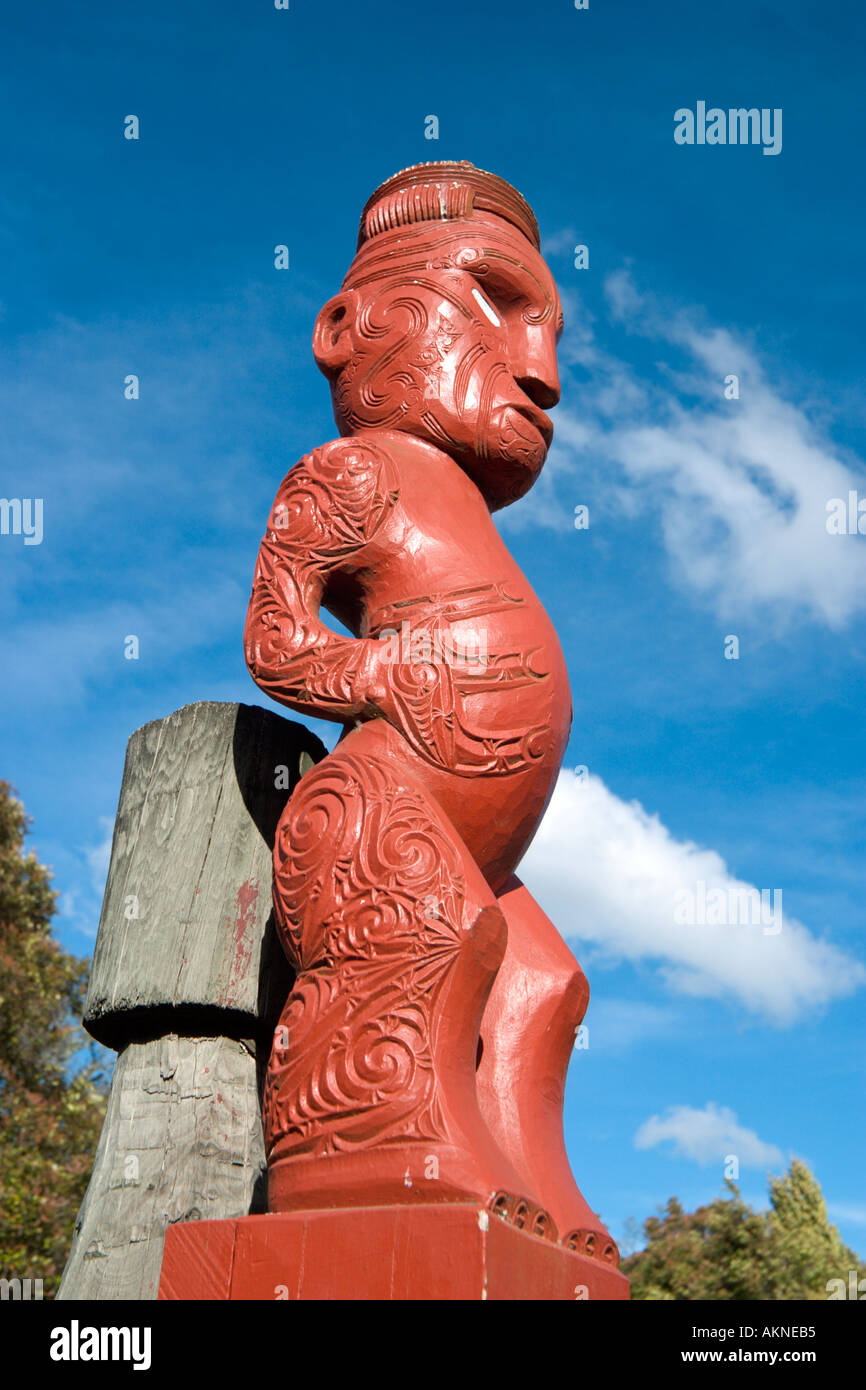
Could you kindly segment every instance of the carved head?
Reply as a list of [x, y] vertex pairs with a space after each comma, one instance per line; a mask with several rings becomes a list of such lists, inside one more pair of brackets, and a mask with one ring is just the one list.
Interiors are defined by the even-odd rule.
[[342, 435], [373, 429], [398, 430], [435, 445], [453, 457], [475, 481], [492, 510], [508, 504], [527, 492], [541, 470], [552, 439], [552, 425], [546, 413], [560, 398], [556, 345], [562, 330], [562, 310], [554, 281], [540, 253], [537, 222], [525, 199], [505, 181], [466, 162], [418, 165], [399, 173], [377, 188], [362, 213], [357, 252], [340, 291], [319, 313], [313, 338], [317, 363], [331, 381], [335, 418]]

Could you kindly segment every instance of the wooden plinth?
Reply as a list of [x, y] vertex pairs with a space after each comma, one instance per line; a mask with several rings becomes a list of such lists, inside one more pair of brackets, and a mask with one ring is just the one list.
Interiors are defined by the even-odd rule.
[[159, 1292], [160, 1300], [472, 1300], [620, 1300], [629, 1298], [628, 1280], [614, 1268], [516, 1228], [478, 1206], [442, 1204], [325, 1210], [174, 1224], [167, 1231]]

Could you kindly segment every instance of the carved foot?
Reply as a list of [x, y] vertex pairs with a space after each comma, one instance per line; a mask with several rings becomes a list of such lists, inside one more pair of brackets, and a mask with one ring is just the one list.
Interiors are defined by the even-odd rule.
[[606, 1231], [597, 1223], [595, 1229], [579, 1229], [568, 1232], [560, 1242], [569, 1249], [587, 1257], [597, 1259], [614, 1267], [618, 1267], [620, 1258], [618, 1247]]
[[491, 1212], [497, 1217], [516, 1227], [539, 1237], [555, 1242], [557, 1238], [557, 1229], [549, 1213], [535, 1203], [523, 1197], [506, 1192], [498, 1192], [489, 1204]]
[[484, 1117], [499, 1146], [523, 1178], [524, 1189], [535, 1192], [566, 1246], [614, 1264], [618, 1262], [617, 1248], [575, 1184], [565, 1149], [562, 1122], [565, 1079], [578, 1027], [584, 1017], [589, 995], [588, 984], [574, 956], [524, 886], [514, 877], [498, 899], [508, 925], [508, 948], [482, 1019], [482, 1050], [478, 1072], [479, 1099]]
[[[264, 1117], [269, 1156], [269, 1209], [277, 1211], [348, 1205], [469, 1201], [490, 1204], [498, 1193], [519, 1189], [517, 1174], [495, 1145], [478, 1108], [474, 1076], [475, 1036], [468, 1036], [466, 1012], [455, 1005], [460, 998], [472, 1017], [472, 991], [491, 976], [503, 953], [505, 924], [497, 907], [484, 909], [456, 943], [454, 952], [443, 950], [436, 972], [422, 967], [425, 982], [413, 981], [416, 971], [403, 960], [395, 971], [361, 972], [348, 981], [343, 971], [310, 971], [299, 976], [279, 1025], [266, 1081]], [[508, 1216], [511, 1220], [517, 1199], [509, 1196]]]

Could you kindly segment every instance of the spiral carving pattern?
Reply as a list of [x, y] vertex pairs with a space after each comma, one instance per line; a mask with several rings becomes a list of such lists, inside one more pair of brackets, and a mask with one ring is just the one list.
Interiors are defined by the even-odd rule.
[[404, 783], [386, 761], [343, 754], [333, 756], [305, 775], [289, 805], [275, 848], [274, 902], [278, 928], [288, 956], [300, 973], [284, 1012], [270, 1064], [265, 1095], [266, 1134], [272, 1155], [325, 1154], [398, 1139], [444, 1137], [435, 1097], [431, 1027], [437, 993], [461, 947], [467, 897], [458, 854], [419, 793]]

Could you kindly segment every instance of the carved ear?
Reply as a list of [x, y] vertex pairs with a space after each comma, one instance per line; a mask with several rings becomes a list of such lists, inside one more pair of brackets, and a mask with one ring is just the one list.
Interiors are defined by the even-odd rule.
[[313, 337], [313, 353], [318, 366], [327, 377], [334, 377], [350, 360], [353, 345], [352, 334], [357, 306], [357, 294], [353, 291], [339, 293], [326, 303], [317, 316]]

